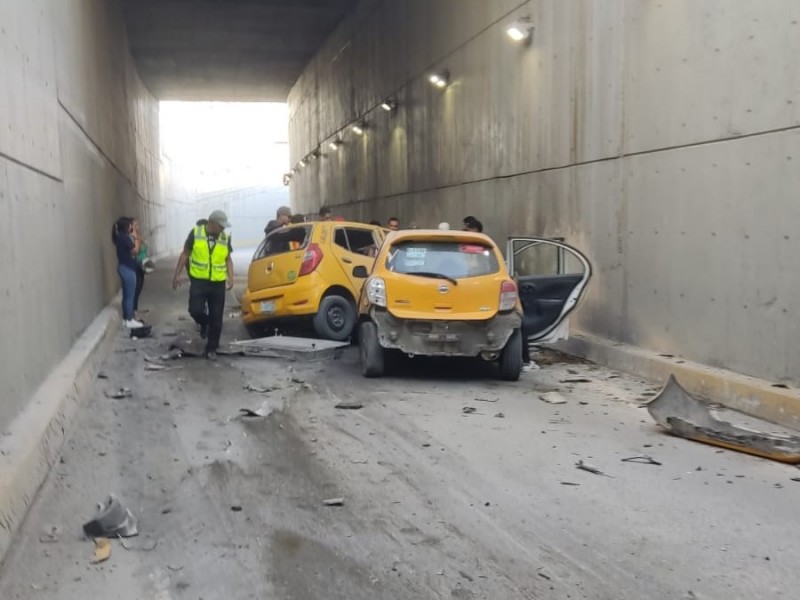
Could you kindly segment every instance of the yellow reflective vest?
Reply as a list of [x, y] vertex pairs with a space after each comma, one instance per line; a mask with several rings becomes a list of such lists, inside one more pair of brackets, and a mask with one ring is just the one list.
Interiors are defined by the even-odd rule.
[[224, 282], [227, 278], [227, 259], [229, 255], [229, 237], [224, 231], [218, 235], [212, 251], [210, 248], [207, 231], [204, 225], [194, 227], [194, 242], [190, 258], [189, 273], [192, 278], [217, 282]]

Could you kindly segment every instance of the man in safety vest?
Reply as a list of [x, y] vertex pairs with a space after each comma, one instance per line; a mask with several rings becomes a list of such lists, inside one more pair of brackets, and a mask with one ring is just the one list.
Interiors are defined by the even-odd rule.
[[230, 237], [224, 230], [230, 226], [226, 214], [220, 210], [214, 210], [209, 217], [207, 224], [197, 224], [187, 237], [183, 251], [179, 257], [173, 281], [173, 290], [181, 284], [180, 276], [182, 271], [186, 270], [190, 278], [189, 313], [200, 327], [201, 338], [207, 339], [204, 357], [215, 361], [222, 329], [226, 291], [233, 288], [233, 265], [231, 257], [232, 247]]

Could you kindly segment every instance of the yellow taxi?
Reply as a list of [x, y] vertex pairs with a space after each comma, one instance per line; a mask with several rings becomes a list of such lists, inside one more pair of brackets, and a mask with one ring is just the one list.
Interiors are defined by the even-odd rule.
[[383, 376], [392, 352], [411, 355], [480, 357], [498, 363], [500, 375], [505, 380], [518, 380], [523, 362], [523, 344], [533, 345], [564, 339], [566, 318], [577, 305], [591, 275], [591, 266], [583, 255], [561, 241], [527, 237], [509, 239], [507, 248], [508, 264], [492, 239], [480, 233], [433, 230], [415, 230], [389, 234], [381, 248], [371, 272], [365, 267], [353, 268], [353, 275], [366, 278], [359, 302], [359, 340], [362, 374], [367, 377]]
[[242, 297], [242, 320], [251, 336], [257, 337], [263, 334], [267, 325], [291, 319], [309, 319], [317, 335], [326, 339], [341, 341], [350, 338], [357, 323], [356, 305], [364, 280], [352, 274], [355, 267], [371, 268], [386, 232], [383, 228], [354, 222], [331, 221], [295, 224], [270, 232], [257, 249], [248, 270], [247, 288]]

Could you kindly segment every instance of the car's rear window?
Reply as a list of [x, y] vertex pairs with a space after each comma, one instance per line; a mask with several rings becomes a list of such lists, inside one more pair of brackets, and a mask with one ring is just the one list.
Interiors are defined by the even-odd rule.
[[386, 267], [391, 271], [399, 273], [427, 273], [443, 275], [455, 279], [482, 276], [497, 273], [500, 268], [496, 254], [489, 246], [474, 243], [468, 244], [452, 242], [426, 242], [404, 241], [393, 246], [387, 258]]
[[253, 260], [258, 260], [267, 257], [287, 252], [305, 249], [309, 242], [313, 226], [307, 225], [279, 229], [272, 232], [265, 238], [255, 252]]

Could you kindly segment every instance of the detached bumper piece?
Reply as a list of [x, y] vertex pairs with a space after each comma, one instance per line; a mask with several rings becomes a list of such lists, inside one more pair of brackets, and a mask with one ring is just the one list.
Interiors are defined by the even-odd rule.
[[800, 435], [788, 430], [784, 433], [766, 433], [777, 428], [774, 424], [742, 413], [736, 413], [756, 428], [740, 426], [716, 418], [712, 413], [717, 405], [691, 395], [678, 383], [674, 376], [670, 377], [662, 390], [646, 407], [656, 422], [674, 435], [696, 441], [790, 464], [800, 464]]
[[407, 320], [394, 318], [388, 311], [374, 311], [371, 316], [377, 327], [380, 345], [386, 349], [393, 349], [409, 354], [427, 356], [458, 356], [473, 357], [485, 352], [500, 352], [505, 346], [514, 330], [521, 326], [521, 318], [515, 313], [501, 314], [484, 321]]

